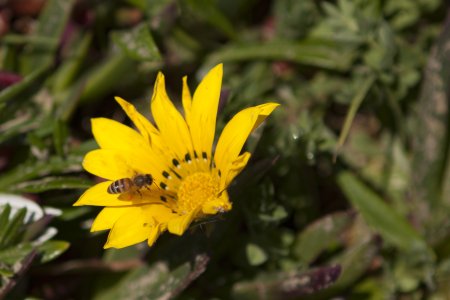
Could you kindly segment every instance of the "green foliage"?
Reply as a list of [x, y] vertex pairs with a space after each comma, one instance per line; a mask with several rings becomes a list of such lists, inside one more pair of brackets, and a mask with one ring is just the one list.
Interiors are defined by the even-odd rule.
[[[0, 295], [4, 296], [16, 285], [23, 275], [30, 267], [33, 262], [40, 263], [45, 263], [54, 259], [67, 250], [69, 244], [64, 241], [48, 240], [44, 235], [49, 233], [41, 232], [46, 228], [38, 223], [46, 220], [42, 219], [33, 222], [27, 214], [27, 208], [23, 207], [19, 209], [12, 209], [10, 204], [0, 206], [1, 211], [0, 218], [0, 280]], [[46, 229], [51, 231], [51, 228]]]
[[[41, 205], [41, 219], [29, 219], [30, 211], [0, 204], [0, 298], [7, 294], [8, 298], [109, 299], [267, 299], [445, 299], [449, 297], [450, 253], [449, 88], [448, 27], [440, 33], [446, 8], [439, 0], [348, 0], [324, 1], [188, 0], [65, 1], [47, 0], [43, 8], [29, 15], [11, 7], [10, 29], [0, 39], [0, 192], [32, 199]], [[85, 154], [96, 147], [90, 131], [90, 117], [106, 117], [130, 124], [112, 97], [118, 95], [132, 102], [146, 117], [154, 79], [161, 69], [166, 75], [169, 95], [178, 102], [182, 76], [187, 75], [192, 89], [209, 68], [224, 62], [224, 79], [218, 125], [219, 130], [240, 109], [272, 100], [282, 105], [251, 137], [245, 148], [253, 154], [250, 163], [229, 189], [233, 210], [228, 214], [200, 221], [182, 238], [164, 234], [151, 249], [144, 244], [120, 250], [102, 250], [107, 235], [87, 230], [99, 209], [92, 207], [71, 207], [85, 189], [98, 180], [82, 171], [81, 163]], [[21, 76], [21, 81], [9, 84], [5, 71]], [[32, 21], [26, 30], [16, 25]], [[62, 213], [49, 218], [52, 208]]]

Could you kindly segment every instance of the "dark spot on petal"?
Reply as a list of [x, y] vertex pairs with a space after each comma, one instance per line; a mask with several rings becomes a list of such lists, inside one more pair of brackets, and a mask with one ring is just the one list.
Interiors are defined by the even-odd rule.
[[168, 179], [170, 176], [170, 174], [168, 172], [164, 171], [163, 170], [162, 174], [164, 177]]
[[189, 153], [188, 152], [185, 156], [185, 160], [186, 162], [190, 162], [191, 161], [191, 157]]
[[177, 159], [173, 159], [172, 162], [175, 167], [179, 167], [180, 164], [178, 160]]
[[164, 196], [160, 196], [160, 198], [163, 202], [167, 202], [167, 198]]
[[206, 160], [207, 159], [207, 155], [206, 152], [202, 152], [202, 158]]
[[160, 185], [161, 188], [165, 190], [167, 189], [167, 185], [163, 182], [161, 182]]
[[221, 177], [221, 172], [219, 168], [218, 173], [219, 177]]
[[198, 156], [195, 150], [194, 151], [194, 158], [197, 159], [198, 157]]

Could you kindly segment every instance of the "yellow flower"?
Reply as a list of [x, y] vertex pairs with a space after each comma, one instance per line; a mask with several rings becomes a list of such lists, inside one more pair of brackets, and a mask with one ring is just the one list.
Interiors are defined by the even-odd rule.
[[[116, 99], [136, 127], [137, 131], [113, 120], [102, 118], [92, 119], [92, 128], [93, 134], [100, 148], [87, 153], [82, 166], [89, 172], [107, 180], [88, 189], [74, 205], [79, 206], [84, 205], [105, 206], [92, 224], [91, 232], [111, 229], [105, 247], [121, 248], [145, 241], [151, 246], [162, 232], [167, 230], [173, 234], [182, 235], [192, 222], [206, 216], [229, 211], [232, 207], [226, 190], [232, 180], [246, 165], [250, 157], [248, 152], [240, 153], [245, 142], [249, 135], [279, 104], [269, 103], [245, 109], [236, 114], [224, 128], [213, 153], [213, 145], [222, 77], [222, 64], [211, 70], [202, 81], [192, 97], [187, 85], [186, 76], [183, 79], [182, 101], [184, 112], [184, 117], [180, 114], [167, 95], [163, 73], [158, 74], [150, 107], [156, 126], [137, 111], [133, 105], [118, 97]], [[124, 183], [119, 179], [128, 178], [132, 179], [136, 176], [150, 174], [154, 183], [138, 188], [132, 184], [129, 192], [126, 188], [119, 189], [120, 193], [111, 193], [107, 188], [113, 183]]]

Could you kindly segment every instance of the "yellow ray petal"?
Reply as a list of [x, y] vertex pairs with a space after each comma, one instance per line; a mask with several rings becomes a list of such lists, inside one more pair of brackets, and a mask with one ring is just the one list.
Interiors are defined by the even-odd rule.
[[227, 178], [225, 178], [225, 186], [228, 186], [235, 177], [244, 169], [248, 162], [251, 156], [251, 153], [247, 152], [246, 152], [241, 155], [234, 161], [231, 164], [231, 166], [228, 172]]
[[126, 160], [127, 164], [137, 173], [144, 174], [151, 174], [155, 176], [160, 176], [162, 170], [156, 164], [160, 163], [155, 157], [151, 155], [152, 151], [146, 140], [135, 130], [116, 121], [104, 118], [96, 118], [91, 120], [92, 122], [92, 131], [97, 142], [102, 149], [111, 149], [121, 153]]
[[139, 131], [149, 142], [151, 144], [155, 142], [160, 144], [159, 133], [155, 127], [150, 123], [150, 121], [136, 110], [135, 106], [120, 97], [115, 97], [115, 99], [119, 104], [128, 116], [133, 122]]
[[91, 232], [99, 231], [108, 229], [112, 228], [115, 222], [124, 214], [128, 212], [132, 209], [133, 209], [133, 206], [128, 206], [126, 207], [107, 207], [103, 208], [101, 212], [98, 214], [93, 223], [91, 227]]
[[147, 238], [147, 245], [151, 247], [161, 234], [164, 230], [163, 231], [163, 226], [160, 224], [154, 225], [156, 226], [151, 227], [150, 232]]
[[113, 181], [106, 181], [95, 185], [85, 191], [80, 197], [77, 202], [72, 205], [75, 206], [82, 206], [86, 205], [97, 206], [124, 206], [146, 204], [155, 203], [160, 204], [163, 202], [156, 197], [151, 196], [147, 196], [147, 194], [142, 193], [142, 197], [138, 194], [109, 194], [107, 191], [108, 187]]
[[189, 122], [191, 113], [192, 99], [191, 95], [187, 82], [187, 76], [184, 76], [183, 79], [182, 98], [183, 109], [184, 111], [186, 121], [188, 124], [189, 126]]
[[72, 205], [75, 206], [91, 205], [96, 206], [123, 206], [132, 205], [133, 203], [132, 201], [120, 200], [118, 199], [119, 195], [115, 194], [111, 194], [107, 193], [108, 186], [113, 182], [111, 181], [105, 181], [107, 182], [102, 182], [93, 186], [85, 191], [80, 197], [77, 202]]
[[189, 121], [190, 130], [194, 147], [198, 154], [201, 155], [204, 151], [208, 156], [210, 155], [214, 138], [216, 123], [216, 119], [220, 95], [223, 72], [223, 67], [221, 63], [208, 72], [197, 88], [193, 96], [191, 114]]
[[114, 180], [122, 178], [131, 177], [135, 175], [135, 171], [127, 163], [127, 159], [119, 152], [115, 150], [105, 149], [99, 149], [88, 152], [85, 157], [82, 164], [85, 170], [90, 173], [105, 179]]
[[229, 172], [232, 167], [232, 162], [234, 162], [239, 155], [244, 144], [251, 132], [265, 120], [279, 104], [275, 103], [267, 103], [261, 105], [245, 109], [236, 114], [227, 124], [223, 130], [218, 141], [215, 153], [214, 160], [217, 167], [221, 172], [221, 179], [220, 188], [223, 189]]
[[151, 111], [160, 132], [162, 140], [168, 147], [171, 152], [177, 156], [179, 160], [183, 159], [187, 153], [192, 153], [193, 149], [188, 127], [184, 119], [175, 107], [167, 95], [165, 87], [165, 82], [163, 74], [159, 73], [157, 77], [151, 103]]
[[128, 211], [118, 218], [110, 232], [108, 238], [107, 242], [103, 248], [121, 248], [129, 246], [135, 244], [139, 243], [147, 239], [151, 231], [151, 227], [155, 225], [149, 218], [144, 215], [142, 209], [139, 207], [131, 207]]
[[185, 215], [179, 216], [168, 221], [168, 231], [172, 233], [172, 234], [181, 235], [185, 232], [194, 219], [200, 209], [201, 208], [198, 208]]
[[154, 204], [156, 205], [146, 205], [142, 206], [142, 209], [145, 215], [151, 216], [159, 223], [167, 223], [169, 220], [174, 218], [178, 216], [178, 215], [173, 213], [172, 210], [164, 205], [160, 205]]

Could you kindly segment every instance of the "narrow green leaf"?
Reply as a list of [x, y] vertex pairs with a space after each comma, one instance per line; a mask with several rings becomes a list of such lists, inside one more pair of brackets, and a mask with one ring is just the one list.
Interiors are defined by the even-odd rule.
[[342, 237], [346, 229], [348, 229], [354, 220], [354, 214], [346, 212], [341, 212], [326, 216], [316, 221], [310, 225], [300, 233], [294, 246], [293, 252], [305, 265], [309, 265], [314, 260], [323, 252], [327, 250], [332, 250], [340, 246], [342, 242]]
[[[8, 203], [7, 205], [1, 206], [0, 207], [1, 212], [0, 219], [0, 241], [4, 240], [4, 238], [7, 232], [7, 225], [9, 222], [9, 218], [11, 211], [11, 207]], [[1, 241], [0, 243], [0, 248], [1, 246]]]
[[90, 187], [92, 184], [91, 182], [85, 179], [78, 177], [65, 177], [51, 176], [36, 180], [21, 182], [15, 185], [11, 186], [9, 190], [15, 192], [38, 193], [50, 190], [61, 189], [82, 189]]
[[15, 245], [6, 249], [0, 251], [0, 261], [4, 263], [12, 265], [17, 263], [24, 259], [33, 249], [33, 246], [29, 243], [25, 243], [23, 244]]
[[[48, 39], [54, 39], [58, 41], [63, 32], [70, 14], [73, 5], [75, 1], [73, 0], [62, 1], [58, 0], [51, 0], [46, 2], [46, 5], [42, 13], [40, 14], [36, 29], [32, 35], [36, 37], [44, 37]], [[22, 62], [22, 73], [27, 74], [46, 65], [52, 64], [54, 54], [56, 51], [58, 44], [54, 44], [44, 47], [35, 44], [33, 45], [28, 45], [24, 50], [24, 54]]]
[[84, 88], [80, 96], [80, 102], [84, 102], [96, 99], [102, 99], [100, 98], [109, 92], [121, 82], [124, 80], [124, 74], [129, 74], [133, 72], [135, 66], [132, 60], [123, 52], [108, 55], [103, 61], [99, 63], [84, 76], [81, 77], [79, 82], [85, 82]]
[[71, 46], [71, 50], [67, 58], [63, 62], [60, 68], [55, 72], [53, 86], [53, 90], [55, 93], [60, 92], [66, 89], [74, 80], [76, 76], [80, 70], [82, 66], [85, 61], [90, 46], [92, 41], [92, 34], [88, 33], [75, 40]]
[[56, 152], [59, 156], [64, 156], [64, 147], [67, 140], [68, 132], [67, 124], [61, 120], [59, 119], [55, 119], [53, 125], [53, 141]]
[[172, 299], [190, 284], [194, 280], [205, 271], [209, 258], [203, 254], [197, 255], [193, 264], [186, 262], [170, 270], [166, 264], [161, 262], [156, 263], [151, 266], [145, 266], [135, 269], [122, 278], [120, 282], [107, 290], [103, 290], [94, 297], [95, 300], [118, 299], [118, 300], [125, 299], [129, 300], [146, 299]]
[[396, 212], [393, 208], [388, 205], [374, 192], [370, 189], [356, 177], [349, 172], [343, 171], [337, 176], [337, 181], [341, 189], [352, 204], [361, 214], [366, 223], [377, 231], [385, 240], [390, 242], [402, 250], [409, 251], [419, 248], [427, 248], [426, 242], [422, 238], [401, 215]]
[[143, 61], [157, 61], [162, 60], [158, 49], [154, 41], [150, 31], [148, 25], [143, 22], [132, 29], [124, 31], [116, 31], [112, 33], [112, 40], [130, 57], [136, 60]]
[[224, 47], [220, 50], [212, 54], [207, 60], [206, 65], [209, 66], [214, 65], [220, 62], [240, 61], [260, 59], [273, 60], [285, 60], [312, 66], [331, 69], [333, 70], [344, 71], [349, 69], [355, 56], [355, 50], [345, 44], [323, 39], [306, 39], [298, 42], [286, 41], [278, 41], [260, 44], [256, 43], [248, 44], [234, 44]]
[[67, 89], [55, 96], [56, 102], [60, 103], [56, 109], [56, 117], [66, 122], [68, 121], [74, 112], [80, 100], [81, 95], [85, 87], [86, 81], [80, 80], [74, 84]]
[[357, 111], [373, 84], [375, 80], [375, 76], [371, 75], [366, 79], [357, 91], [355, 95], [351, 101], [351, 104], [349, 108], [345, 119], [344, 124], [342, 129], [335, 149], [334, 160], [338, 154], [348, 135]]
[[292, 270], [287, 272], [276, 272], [264, 273], [257, 278], [250, 281], [242, 280], [238, 281], [233, 285], [231, 298], [237, 300], [268, 299], [275, 300], [298, 299], [304, 299], [307, 295], [315, 293], [328, 287], [334, 283], [339, 277], [341, 272], [341, 268], [338, 264], [334, 266], [327, 266], [301, 271]]
[[25, 93], [29, 92], [38, 86], [42, 81], [47, 73], [50, 69], [50, 64], [42, 65], [38, 68], [34, 69], [30, 74], [23, 78], [23, 80], [5, 89], [0, 92], [0, 104], [14, 99]]
[[17, 240], [22, 232], [23, 232], [26, 213], [26, 208], [22, 208], [18, 210], [17, 210], [10, 221], [8, 222], [6, 232], [5, 234], [0, 241], [0, 247], [6, 247]]
[[219, 8], [217, 8], [214, 1], [208, 0], [189, 0], [185, 2], [192, 7], [192, 9], [211, 24], [232, 39], [236, 39], [236, 33], [232, 24]]
[[48, 160], [44, 161], [33, 162], [25, 163], [20, 165], [8, 172], [3, 174], [0, 178], [0, 190], [6, 191], [11, 189], [11, 187], [17, 183], [22, 182], [47, 175], [53, 173], [65, 173], [77, 171], [81, 171], [81, 165], [82, 157], [78, 156], [68, 156], [65, 158], [57, 157], [53, 157]]
[[65, 241], [58, 241], [52, 240], [54, 241], [48, 241], [46, 242], [42, 245], [37, 247], [37, 249], [41, 254], [42, 255], [41, 260], [42, 263], [48, 262], [56, 258], [63, 253], [69, 248], [70, 245], [71, 244]]

